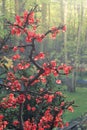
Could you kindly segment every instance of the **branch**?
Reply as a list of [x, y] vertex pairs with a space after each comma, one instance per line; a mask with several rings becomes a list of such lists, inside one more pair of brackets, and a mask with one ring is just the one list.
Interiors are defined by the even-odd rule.
[[[32, 42], [31, 44], [29, 43], [30, 44], [20, 45], [16, 46], [18, 48], [24, 47], [25, 48], [29, 46], [32, 46]], [[10, 46], [12, 47], [9, 47], [9, 49], [13, 49], [14, 47], [15, 46]]]
[[28, 86], [30, 86], [34, 81], [38, 79], [40, 75], [44, 73], [44, 70], [42, 68], [39, 72], [39, 73], [36, 74], [33, 79], [29, 80]]
[[38, 5], [35, 6], [35, 7], [31, 9], [27, 16], [25, 24], [23, 25], [24, 29], [29, 23], [28, 22], [29, 17], [31, 13], [31, 12], [35, 11]]
[[73, 104], [74, 104], [74, 101], [70, 102], [66, 102], [65, 104], [65, 108], [63, 105], [63, 107], [59, 107], [59, 110], [57, 111], [55, 111], [55, 113], [53, 117], [54, 117], [52, 121], [50, 129], [52, 130], [54, 127], [54, 123], [57, 115], [61, 109], [64, 110], [66, 109]]
[[76, 102], [72, 101], [71, 102], [67, 102], [66, 101], [65, 106], [62, 107], [62, 109], [66, 109], [70, 106]]
[[19, 109], [19, 118], [20, 126], [20, 130], [24, 130], [23, 123], [23, 115], [22, 117], [23, 111], [23, 104], [24, 103], [20, 104]]
[[0, 86], [2, 86], [6, 88], [10, 87], [4, 84], [1, 84], [0, 82]]
[[49, 34], [50, 33], [55, 32], [55, 31], [63, 29], [63, 27], [66, 25], [60, 25], [62, 26], [58, 26], [53, 32], [53, 30], [49, 30], [44, 34], [45, 36]]

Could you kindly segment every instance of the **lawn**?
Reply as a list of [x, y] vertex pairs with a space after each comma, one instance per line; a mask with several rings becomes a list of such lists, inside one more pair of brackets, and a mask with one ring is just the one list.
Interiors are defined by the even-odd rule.
[[80, 88], [78, 86], [75, 93], [70, 93], [65, 91], [64, 93], [66, 97], [66, 99], [71, 101], [74, 100], [75, 101], [75, 105], [79, 107], [74, 107], [74, 111], [75, 112], [71, 113], [67, 111], [64, 115], [64, 121], [69, 121], [75, 119], [80, 116], [87, 112], [87, 88]]

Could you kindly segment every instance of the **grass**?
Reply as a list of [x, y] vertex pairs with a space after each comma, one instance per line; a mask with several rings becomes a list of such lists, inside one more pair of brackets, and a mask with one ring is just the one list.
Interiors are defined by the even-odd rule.
[[64, 94], [66, 97], [66, 99], [71, 101], [74, 100], [75, 101], [75, 105], [79, 106], [78, 107], [74, 107], [74, 111], [75, 112], [71, 113], [67, 111], [64, 115], [64, 120], [65, 122], [68, 121], [75, 119], [80, 116], [87, 112], [87, 88], [81, 88], [77, 87], [76, 90], [76, 92], [74, 93], [70, 93], [65, 91]]

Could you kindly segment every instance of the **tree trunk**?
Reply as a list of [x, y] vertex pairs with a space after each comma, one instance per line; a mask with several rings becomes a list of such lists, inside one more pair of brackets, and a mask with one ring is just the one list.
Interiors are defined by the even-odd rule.
[[[68, 4], [66, 0], [61, 0], [61, 18], [63, 23], [66, 24], [67, 24], [67, 4]], [[64, 60], [67, 65], [68, 63], [68, 58], [67, 45], [67, 33], [66, 31], [63, 35], [64, 47]], [[72, 92], [76, 91], [75, 90], [75, 88], [72, 82], [72, 78], [67, 77], [66, 78], [67, 91]], [[72, 77], [74, 76], [74, 72], [72, 72]]]
[[17, 0], [15, 0], [15, 13], [18, 14], [19, 14], [19, 1]]
[[[64, 34], [64, 46], [65, 58], [65, 62], [67, 65], [68, 60], [67, 49], [67, 30]], [[67, 24], [67, 0], [65, 0], [64, 3], [64, 24], [68, 25]]]
[[[42, 32], [45, 33], [47, 28], [47, 4], [43, 2], [42, 5]], [[48, 41], [47, 40], [46, 38], [41, 45], [41, 51], [45, 51], [45, 50], [46, 46], [45, 48], [46, 44], [44, 44]]]
[[75, 67], [75, 73], [77, 73], [73, 76], [76, 76], [74, 78], [75, 82], [74, 80], [75, 85], [74, 83], [76, 89], [76, 85], [78, 84], [76, 84], [78, 73], [78, 69], [80, 61], [79, 57], [80, 59], [80, 57], [79, 53], [81, 44], [81, 32], [82, 30], [81, 25], [82, 27], [81, 22], [81, 5], [78, 5], [78, 29], [77, 36], [77, 40], [76, 45], [77, 43], [76, 52], [76, 56], [74, 65]]
[[75, 85], [75, 77], [76, 73], [73, 69], [72, 73], [72, 77], [71, 79], [68, 75], [66, 79], [67, 91], [70, 92], [75, 92], [76, 90], [74, 83]]
[[[65, 24], [66, 26], [67, 22], [67, 0], [62, 0], [60, 1], [61, 3], [61, 23]], [[63, 32], [63, 36], [64, 48], [64, 61], [66, 64], [68, 60], [67, 51], [67, 32], [65, 32], [64, 34]]]
[[5, 12], [5, 0], [2, 0], [2, 9], [3, 21], [3, 30], [4, 30], [6, 26], [5, 25], [5, 18], [4, 20]]

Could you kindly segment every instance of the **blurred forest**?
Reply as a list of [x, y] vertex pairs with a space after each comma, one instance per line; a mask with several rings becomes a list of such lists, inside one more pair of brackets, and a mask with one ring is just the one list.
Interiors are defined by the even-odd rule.
[[[0, 0], [0, 48], [2, 47], [2, 43], [3, 39], [5, 40], [9, 33], [9, 29], [7, 23], [6, 24], [6, 19], [11, 20], [9, 21], [14, 21], [14, 18], [16, 14], [22, 14], [24, 10], [30, 10], [32, 6], [38, 4], [38, 8], [36, 12], [36, 18], [37, 16], [40, 21], [40, 25], [39, 23], [38, 28], [39, 31], [44, 33], [45, 32], [49, 29], [54, 26], [58, 26], [64, 24], [67, 26], [67, 30], [66, 33], [60, 33], [57, 37], [57, 38], [53, 40], [49, 37], [46, 38], [41, 45], [37, 46], [37, 50], [40, 51], [44, 51], [46, 54], [48, 60], [53, 59], [54, 57], [59, 64], [64, 63], [66, 63], [72, 65], [74, 69], [73, 70], [72, 74], [66, 79], [64, 81], [66, 82], [68, 91], [73, 92], [75, 91], [76, 85], [78, 80], [81, 79], [87, 79], [86, 75], [87, 71], [87, 0]], [[22, 39], [17, 38], [13, 37], [11, 38], [10, 36], [10, 39], [4, 44], [11, 44], [15, 41], [18, 45], [18, 41], [23, 42]]]

